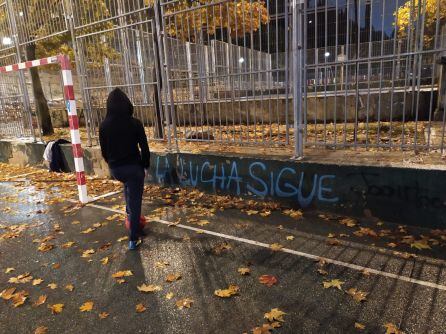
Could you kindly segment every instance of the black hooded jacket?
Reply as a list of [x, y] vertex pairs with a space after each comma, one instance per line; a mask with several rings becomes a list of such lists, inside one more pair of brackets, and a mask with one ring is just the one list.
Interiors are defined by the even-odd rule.
[[107, 101], [107, 112], [106, 117], [100, 126], [99, 136], [102, 155], [110, 168], [126, 165], [139, 164], [148, 169], [150, 165], [150, 153], [146, 136], [143, 125], [139, 120], [133, 117], [133, 105], [125, 93], [116, 87], [109, 95]]

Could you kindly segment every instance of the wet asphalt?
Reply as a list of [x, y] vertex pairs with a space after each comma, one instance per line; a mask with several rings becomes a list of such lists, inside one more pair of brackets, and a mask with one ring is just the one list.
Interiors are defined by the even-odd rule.
[[[30, 293], [24, 305], [14, 308], [9, 301], [0, 300], [0, 333], [33, 333], [38, 326], [48, 327], [48, 333], [248, 333], [254, 328], [268, 322], [263, 315], [276, 307], [286, 313], [281, 326], [270, 333], [385, 333], [384, 323], [393, 323], [405, 333], [446, 333], [446, 291], [373, 274], [367, 275], [344, 266], [327, 264], [322, 268], [327, 272], [324, 276], [317, 272], [319, 265], [313, 260], [245, 243], [152, 222], [146, 228], [148, 234], [138, 252], [127, 252], [127, 242], [117, 240], [126, 235], [122, 219], [107, 220], [114, 212], [92, 207], [85, 207], [66, 213], [73, 203], [45, 204], [45, 193], [24, 188], [19, 190], [10, 183], [0, 183], [0, 224], [9, 227], [20, 224], [30, 226], [14, 239], [0, 239], [0, 290], [13, 287]], [[278, 243], [287, 248], [446, 286], [446, 263], [442, 248], [417, 252], [418, 258], [403, 258], [393, 252], [415, 252], [407, 244], [393, 249], [386, 246], [388, 238], [355, 237], [348, 227], [320, 218], [317, 212], [305, 212], [303, 220], [296, 220], [275, 212], [268, 217], [250, 216], [237, 210], [226, 210], [206, 219], [210, 222], [201, 229], [269, 244]], [[143, 214], [188, 224], [189, 209], [169, 207], [165, 214], [153, 213], [162, 203], [145, 199]], [[27, 272], [44, 280], [40, 285], [8, 283], [8, 279]], [[240, 287], [239, 294], [225, 300], [214, 295], [214, 290], [227, 288], [232, 283]], [[39, 244], [32, 241], [54, 234], [55, 239], [48, 241], [56, 247], [48, 252], [37, 251]], [[353, 287], [368, 293], [366, 301], [357, 303], [346, 291]], [[123, 207], [120, 195], [96, 203], [109, 208]], [[145, 294], [139, 292], [136, 287], [144, 283], [161, 286], [163, 290]], [[278, 283], [270, 287], [259, 283], [258, 277], [265, 274], [276, 276]], [[118, 284], [111, 274], [129, 269], [134, 274]], [[323, 288], [323, 281], [341, 279], [343, 290]], [[180, 310], [175, 305], [176, 300], [190, 298], [193, 302], [190, 308]], [[327, 233], [350, 235], [338, 238], [341, 244], [327, 244]], [[53, 315], [47, 305], [64, 303], [63, 313]], [[94, 302], [93, 311], [81, 313], [78, 308], [86, 301]], [[172, 283], [166, 282], [166, 275], [179, 272], [182, 278]], [[46, 303], [37, 307], [31, 305], [41, 295], [48, 295]], [[250, 267], [251, 274], [243, 277], [236, 270], [241, 267]], [[104, 224], [91, 233], [80, 233], [97, 223]], [[90, 248], [96, 252], [88, 258], [81, 258], [82, 253]], [[141, 302], [148, 310], [137, 314], [135, 306]], [[427, 230], [411, 227], [415, 235], [424, 234]], [[364, 220], [361, 226], [374, 226], [375, 221]], [[61, 246], [71, 241], [76, 243], [67, 250]], [[396, 225], [386, 222], [383, 227], [395, 230]], [[366, 327], [361, 331], [355, 328], [356, 321]], [[63, 288], [68, 284], [75, 286], [71, 293]], [[106, 319], [99, 319], [100, 312], [110, 313]], [[46, 286], [54, 282], [59, 286], [53, 290]], [[105, 265], [99, 261], [107, 256], [110, 261]], [[16, 268], [14, 272], [4, 273], [10, 267]], [[165, 298], [168, 293], [173, 293], [173, 299]], [[59, 269], [53, 268], [54, 263], [61, 264]], [[156, 262], [169, 263], [163, 267]], [[81, 221], [73, 226], [72, 221]]]

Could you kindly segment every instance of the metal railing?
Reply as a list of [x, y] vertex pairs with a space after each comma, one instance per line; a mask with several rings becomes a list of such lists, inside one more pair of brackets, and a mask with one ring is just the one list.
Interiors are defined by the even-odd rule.
[[[70, 53], [75, 62], [89, 144], [96, 144], [99, 125], [105, 115], [107, 94], [116, 86], [126, 91], [135, 105], [136, 116], [142, 120], [151, 140], [164, 141], [171, 145], [186, 142], [214, 142], [224, 145], [254, 145], [274, 147], [293, 147], [295, 156], [302, 156], [306, 147], [321, 147], [343, 149], [363, 147], [367, 149], [445, 151], [445, 114], [446, 0], [332, 0], [323, 2], [288, 0], [283, 1], [237, 0], [180, 1], [174, 0], [59, 0], [51, 1], [7, 0], [0, 4], [0, 60], [6, 64], [26, 60], [33, 52], [40, 57], [59, 52]], [[15, 78], [0, 74], [0, 136], [41, 136], [34, 100], [30, 95], [33, 85], [27, 73], [21, 72]], [[51, 82], [45, 81], [42, 86], [48, 99], [58, 101], [58, 89], [52, 89]]]

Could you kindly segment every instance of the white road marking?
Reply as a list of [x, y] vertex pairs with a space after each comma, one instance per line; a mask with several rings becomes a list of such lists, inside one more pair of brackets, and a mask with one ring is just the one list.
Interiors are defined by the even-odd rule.
[[94, 197], [89, 199], [89, 203], [91, 203], [107, 197], [109, 197], [118, 194], [122, 193], [122, 190], [117, 191], [111, 192], [98, 196]]
[[23, 177], [32, 175], [42, 172], [41, 169], [40, 171], [36, 171], [30, 172], [24, 174], [11, 176], [5, 178], [5, 180], [11, 180], [15, 178], [21, 178]]
[[[281, 248], [282, 252], [314, 260], [322, 260], [329, 263], [358, 271], [366, 271], [373, 274], [406, 282], [428, 287], [441, 290], [446, 291], [446, 286], [426, 281], [416, 279], [379, 270], [333, 259], [285, 248]], [[248, 244], [270, 249], [270, 245], [262, 242], [257, 241], [225, 234], [181, 224], [177, 224], [164, 220], [151, 218], [151, 221], [157, 222], [165, 225], [172, 226], [193, 231], [215, 236]], [[88, 206], [96, 208], [121, 214], [125, 214], [125, 212], [120, 210], [109, 208], [101, 205], [91, 204], [86, 204]]]

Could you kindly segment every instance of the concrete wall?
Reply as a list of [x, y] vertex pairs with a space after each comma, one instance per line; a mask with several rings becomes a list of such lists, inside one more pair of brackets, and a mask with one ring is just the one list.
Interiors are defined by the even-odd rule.
[[[222, 193], [255, 198], [279, 200], [295, 208], [314, 208], [338, 213], [362, 216], [365, 209], [370, 210], [375, 217], [393, 222], [431, 227], [446, 228], [446, 170], [431, 170], [425, 169], [322, 164], [311, 162], [254, 158], [250, 157], [211, 155], [162, 153], [152, 153], [151, 160], [150, 181], [159, 184], [199, 188], [212, 193]], [[42, 156], [44, 148], [42, 144], [0, 142], [0, 161], [23, 165], [42, 165]], [[87, 173], [103, 176], [109, 175], [107, 165], [102, 159], [98, 148], [86, 148], [85, 153], [85, 164]], [[74, 169], [70, 145], [65, 145], [63, 151], [70, 169]]]

